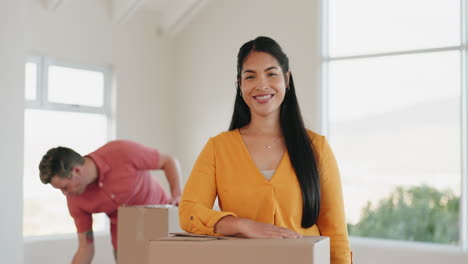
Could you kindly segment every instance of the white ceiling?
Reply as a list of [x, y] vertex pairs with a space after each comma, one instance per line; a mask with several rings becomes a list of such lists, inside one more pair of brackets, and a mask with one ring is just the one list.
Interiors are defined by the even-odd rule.
[[[161, 18], [160, 22], [154, 26], [159, 35], [173, 36], [180, 32], [199, 11], [208, 0], [107, 0], [109, 3], [110, 12], [112, 20], [116, 23], [121, 24], [125, 23], [139, 10], [144, 10], [157, 13]], [[59, 9], [62, 3], [71, 0], [38, 0], [41, 1], [46, 9]]]
[[163, 12], [168, 9], [171, 2], [180, 2], [180, 0], [146, 0], [143, 5], [143, 9], [144, 8], [148, 10], [159, 12]]

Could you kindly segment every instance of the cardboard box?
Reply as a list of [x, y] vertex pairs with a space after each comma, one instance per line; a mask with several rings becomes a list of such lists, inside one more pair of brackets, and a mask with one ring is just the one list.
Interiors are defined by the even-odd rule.
[[174, 237], [162, 238], [157, 241], [151, 241], [149, 244], [149, 264], [228, 264], [330, 264], [330, 246], [328, 237], [314, 236], [310, 236], [299, 239], [220, 239], [209, 237], [198, 237], [188, 238]]
[[167, 237], [169, 233], [182, 232], [179, 226], [178, 213], [178, 208], [167, 205], [157, 205], [153, 206], [132, 206], [120, 207], [118, 210], [118, 228], [117, 233], [118, 237], [117, 264], [144, 264], [148, 263], [148, 249], [150, 240], [156, 240], [162, 237]]

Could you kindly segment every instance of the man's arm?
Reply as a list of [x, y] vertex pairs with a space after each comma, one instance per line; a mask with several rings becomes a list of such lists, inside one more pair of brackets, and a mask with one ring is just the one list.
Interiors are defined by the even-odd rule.
[[164, 153], [160, 153], [159, 165], [159, 169], [164, 170], [167, 180], [170, 186], [171, 194], [170, 204], [178, 205], [180, 200], [181, 194], [180, 177], [181, 179], [181, 171], [178, 160], [173, 157]]
[[79, 244], [78, 249], [73, 258], [72, 263], [73, 264], [90, 264], [92, 259], [94, 255], [94, 242], [93, 231], [91, 230], [86, 231], [88, 232], [78, 233], [78, 240]]

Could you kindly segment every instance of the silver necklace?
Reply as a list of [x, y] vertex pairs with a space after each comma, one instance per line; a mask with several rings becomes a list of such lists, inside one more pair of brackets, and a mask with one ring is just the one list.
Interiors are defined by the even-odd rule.
[[274, 140], [271, 144], [266, 144], [265, 147], [267, 149], [271, 149], [277, 142], [281, 137], [278, 137], [278, 138]]
[[[277, 137], [273, 142], [270, 143], [272, 144], [265, 144], [265, 148], [269, 150], [269, 149], [273, 149], [271, 148], [276, 144], [278, 140], [282, 138], [282, 136]], [[239, 133], [243, 134], [242, 133], [241, 130], [239, 128]]]

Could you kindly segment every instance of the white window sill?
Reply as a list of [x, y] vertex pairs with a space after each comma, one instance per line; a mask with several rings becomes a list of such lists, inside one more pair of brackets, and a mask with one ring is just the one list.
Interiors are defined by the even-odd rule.
[[461, 245], [451, 245], [430, 243], [420, 242], [406, 241], [402, 241], [386, 239], [367, 238], [361, 237], [350, 237], [350, 243], [352, 248], [358, 247], [359, 248], [364, 248], [387, 249], [407, 251], [423, 252], [455, 254], [459, 253], [462, 255], [467, 255], [468, 257], [468, 252], [463, 251]]

